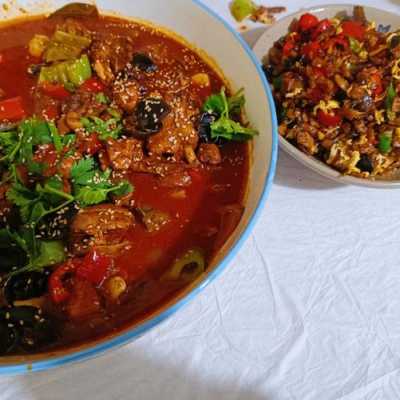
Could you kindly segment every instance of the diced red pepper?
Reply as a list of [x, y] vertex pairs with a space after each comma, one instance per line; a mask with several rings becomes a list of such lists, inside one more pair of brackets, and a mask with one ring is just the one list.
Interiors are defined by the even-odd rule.
[[315, 57], [320, 51], [321, 49], [320, 44], [317, 42], [310, 42], [312, 43], [307, 43], [307, 44], [303, 46], [302, 51], [303, 54], [308, 57], [311, 58]]
[[312, 37], [313, 40], [317, 39], [321, 33], [325, 32], [326, 30], [332, 26], [332, 23], [327, 19], [323, 19], [325, 20], [320, 21], [318, 25], [314, 30], [311, 37]]
[[308, 96], [313, 103], [316, 104], [320, 102], [324, 97], [324, 93], [323, 92], [320, 88], [316, 87], [312, 88], [308, 94]]
[[377, 72], [373, 74], [370, 77], [373, 88], [372, 87], [373, 94], [374, 96], [378, 96], [384, 92], [381, 75]]
[[322, 46], [324, 50], [328, 50], [328, 49], [338, 45], [344, 47], [342, 48], [347, 49], [349, 46], [349, 42], [347, 38], [342, 34], [340, 34], [323, 42]]
[[59, 109], [57, 105], [55, 104], [49, 104], [41, 113], [43, 118], [48, 121], [55, 120], [59, 115]]
[[103, 147], [103, 143], [99, 140], [97, 134], [95, 133], [91, 133], [90, 135], [78, 138], [79, 142], [78, 150], [80, 153], [89, 155], [93, 155], [100, 151]]
[[16, 121], [20, 120], [25, 117], [26, 114], [23, 105], [22, 97], [18, 96], [18, 97], [11, 98], [0, 102], [0, 120]]
[[314, 74], [314, 75], [318, 76], [327, 77], [327, 72], [326, 68], [320, 67], [313, 67], [312, 70]]
[[364, 40], [366, 29], [360, 22], [356, 21], [344, 21], [341, 26], [343, 31], [344, 35], [352, 37], [360, 41]]
[[48, 282], [50, 298], [53, 302], [57, 304], [63, 303], [69, 299], [71, 295], [70, 291], [64, 286], [64, 281], [68, 275], [75, 272], [77, 266], [76, 263], [71, 260], [59, 266], [50, 276]]
[[321, 110], [318, 110], [317, 115], [317, 119], [320, 124], [325, 126], [326, 127], [332, 127], [337, 126], [341, 123], [342, 119], [341, 115], [336, 114], [332, 114], [326, 113]]
[[18, 177], [22, 182], [25, 185], [27, 185], [29, 181], [29, 173], [28, 168], [24, 165], [18, 165], [16, 168]]
[[96, 250], [92, 250], [86, 255], [77, 269], [76, 273], [78, 277], [83, 278], [96, 285], [100, 285], [110, 274], [110, 268], [112, 265], [112, 260], [110, 257], [99, 254]]
[[299, 22], [299, 27], [301, 31], [306, 31], [314, 28], [318, 25], [319, 21], [317, 17], [309, 13], [308, 13], [301, 15]]
[[59, 100], [63, 100], [69, 97], [70, 96], [70, 92], [66, 90], [64, 86], [60, 84], [55, 84], [46, 82], [40, 86], [41, 91], [45, 94], [55, 99]]
[[293, 41], [289, 39], [290, 40], [287, 40], [283, 46], [282, 51], [283, 55], [286, 57], [290, 55], [295, 46], [294, 42]]
[[92, 77], [85, 81], [80, 87], [82, 90], [90, 92], [97, 93], [104, 91], [106, 88], [105, 84], [97, 78], [96, 77]]

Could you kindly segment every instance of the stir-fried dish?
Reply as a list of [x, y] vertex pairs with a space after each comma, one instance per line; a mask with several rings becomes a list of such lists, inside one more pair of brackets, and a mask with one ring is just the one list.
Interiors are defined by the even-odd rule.
[[280, 122], [279, 131], [281, 135], [304, 152], [319, 159], [342, 173], [358, 177], [376, 179], [397, 176], [400, 166], [400, 31], [389, 32], [389, 27], [377, 27], [375, 23], [367, 20], [362, 7], [355, 7], [353, 17], [343, 16], [321, 20], [308, 12], [292, 22], [288, 34], [280, 39], [269, 52], [264, 67], [266, 73], [272, 85]]
[[257, 133], [243, 122], [245, 101], [243, 91], [233, 94], [224, 85], [223, 78], [193, 50], [156, 28], [130, 21], [99, 15], [94, 7], [67, 7], [51, 16], [15, 22], [0, 28], [0, 272], [1, 279], [0, 314], [0, 354], [34, 353], [82, 343], [108, 334], [143, 318], [205, 272], [210, 261], [236, 227], [242, 215], [249, 160], [247, 142]]

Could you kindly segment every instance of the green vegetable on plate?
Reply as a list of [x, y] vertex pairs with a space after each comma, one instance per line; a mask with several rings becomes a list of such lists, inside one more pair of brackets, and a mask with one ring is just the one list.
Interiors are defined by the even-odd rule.
[[246, 18], [253, 14], [253, 13], [257, 11], [258, 7], [253, 1], [249, 0], [233, 0], [230, 5], [230, 9], [233, 17], [234, 17], [236, 21], [241, 22]]

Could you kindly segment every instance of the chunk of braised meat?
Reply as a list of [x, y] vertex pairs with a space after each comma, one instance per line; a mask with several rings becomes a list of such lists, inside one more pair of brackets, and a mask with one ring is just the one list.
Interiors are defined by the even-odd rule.
[[122, 71], [132, 59], [134, 52], [132, 39], [128, 37], [106, 37], [108, 38], [94, 40], [90, 50], [90, 54], [93, 67], [100, 79], [108, 84], [114, 80], [118, 73]]
[[183, 171], [179, 171], [171, 173], [159, 178], [159, 185], [162, 187], [172, 188], [181, 187], [187, 187], [191, 185], [192, 184], [192, 180], [191, 176], [187, 170], [181, 170]]
[[93, 286], [89, 281], [83, 279], [75, 278], [73, 282], [72, 290], [70, 299], [66, 305], [66, 311], [70, 319], [75, 320], [82, 320], [88, 317], [98, 313], [101, 311], [101, 307], [100, 298], [96, 290]]
[[215, 144], [213, 144], [201, 143], [198, 150], [197, 154], [200, 161], [206, 164], [216, 165], [220, 164], [222, 160], [221, 153], [219, 147]]
[[127, 209], [113, 205], [106, 204], [86, 208], [79, 211], [73, 219], [71, 226], [71, 244], [72, 252], [79, 255], [84, 254], [91, 248], [96, 248], [101, 254], [108, 255], [116, 255], [125, 249], [129, 248], [130, 244], [126, 237], [127, 231], [134, 226], [135, 222], [133, 214]]
[[159, 176], [165, 176], [169, 174], [185, 170], [186, 168], [184, 164], [178, 163], [173, 163], [154, 158], [147, 157], [141, 161], [132, 163], [131, 170], [132, 172], [136, 172], [147, 173]]
[[81, 23], [78, 20], [71, 17], [67, 17], [64, 22], [58, 26], [58, 29], [68, 33], [81, 36], [90, 37], [91, 35], [90, 31]]
[[106, 148], [109, 162], [111, 166], [114, 170], [129, 170], [133, 162], [137, 162], [142, 161], [144, 157], [143, 148], [143, 144], [140, 140], [132, 138], [116, 140], [111, 139], [107, 141]]
[[166, 213], [161, 211], [150, 208], [138, 208], [138, 213], [140, 214], [142, 222], [145, 226], [147, 231], [151, 233], [160, 231], [164, 226], [168, 224], [171, 220], [170, 216]]
[[[33, 94], [33, 113], [38, 116], [48, 119], [52, 119], [58, 117], [60, 110], [60, 102], [44, 94], [39, 90], [35, 90]], [[51, 115], [49, 115], [50, 113], [51, 111]]]
[[150, 158], [146, 158], [142, 161], [138, 162], [133, 162], [131, 168], [131, 172], [136, 172], [149, 173], [158, 176], [160, 186], [169, 188], [184, 187], [190, 186], [192, 182], [192, 178], [187, 170], [187, 166], [182, 163], [173, 163]]
[[147, 142], [147, 149], [150, 156], [163, 156], [178, 161], [182, 160], [185, 155], [184, 148], [189, 145], [193, 149], [197, 148], [199, 137], [194, 125], [196, 109], [185, 99], [178, 97], [170, 102], [172, 112], [163, 120], [163, 126], [160, 132], [150, 137]]
[[140, 88], [137, 82], [133, 80], [125, 79], [120, 78], [116, 80], [113, 85], [113, 98], [117, 105], [125, 111], [129, 113], [134, 110], [139, 100], [140, 96]]
[[91, 92], [82, 91], [78, 91], [70, 96], [62, 105], [62, 112], [67, 115], [71, 112], [74, 112], [73, 117], [77, 118], [80, 116], [98, 116], [107, 109], [107, 106], [99, 103], [96, 99], [96, 94]]

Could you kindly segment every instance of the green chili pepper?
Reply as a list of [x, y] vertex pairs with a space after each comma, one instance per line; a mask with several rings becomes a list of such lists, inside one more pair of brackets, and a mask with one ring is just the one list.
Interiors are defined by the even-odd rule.
[[390, 152], [391, 151], [392, 141], [392, 132], [388, 131], [384, 131], [379, 137], [379, 141], [378, 146], [380, 152], [384, 154], [386, 154]]
[[205, 262], [202, 250], [196, 249], [190, 249], [174, 262], [172, 266], [161, 279], [166, 280], [177, 280], [192, 281], [204, 272], [205, 268]]
[[350, 47], [353, 52], [357, 54], [362, 50], [362, 46], [360, 42], [352, 37], [350, 35], [348, 38], [350, 43]]
[[394, 87], [393, 82], [391, 82], [387, 90], [385, 104], [387, 111], [392, 111], [393, 105], [394, 100], [396, 96], [396, 91]]
[[274, 77], [272, 81], [273, 86], [275, 90], [281, 90], [283, 82], [282, 77], [283, 76], [276, 76], [278, 77]]
[[61, 31], [56, 31], [51, 39], [44, 56], [46, 62], [50, 62], [70, 60], [76, 59], [81, 53], [81, 52], [91, 44], [91, 39], [86, 37], [73, 34]]
[[39, 77], [39, 83], [48, 82], [57, 83], [67, 85], [80, 86], [83, 82], [91, 77], [92, 73], [89, 59], [88, 59], [87, 55], [83, 55], [78, 59], [73, 61], [69, 61], [63, 62], [46, 67], [42, 67]]
[[239, 22], [243, 21], [245, 18], [251, 15], [256, 11], [258, 7], [250, 0], [235, 0], [231, 3], [230, 7], [231, 13], [235, 20]]

